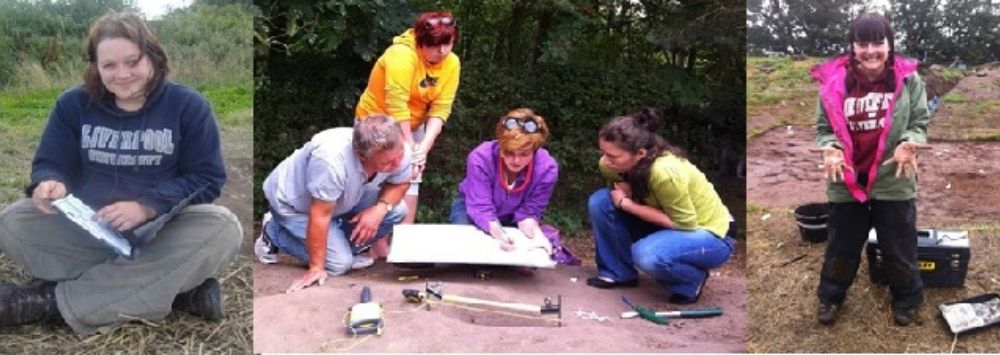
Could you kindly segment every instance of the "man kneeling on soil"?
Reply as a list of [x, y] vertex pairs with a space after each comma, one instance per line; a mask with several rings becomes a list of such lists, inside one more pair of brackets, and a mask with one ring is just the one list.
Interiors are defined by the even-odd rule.
[[275, 263], [280, 250], [308, 263], [308, 270], [290, 286], [286, 292], [293, 292], [316, 283], [323, 285], [328, 274], [335, 276], [372, 265], [374, 260], [359, 254], [390, 233], [393, 224], [400, 223], [407, 212], [406, 205], [399, 203], [409, 186], [411, 170], [401, 130], [390, 117], [376, 113], [359, 122], [355, 128], [335, 128], [322, 131], [280, 163], [264, 181], [263, 188], [270, 210], [263, 218], [261, 235], [255, 244], [256, 257], [263, 263]]

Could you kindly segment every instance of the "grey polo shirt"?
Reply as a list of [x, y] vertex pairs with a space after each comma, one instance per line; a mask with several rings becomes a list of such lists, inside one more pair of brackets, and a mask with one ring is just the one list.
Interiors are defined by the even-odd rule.
[[316, 134], [312, 139], [281, 162], [269, 175], [263, 183], [263, 190], [273, 212], [290, 219], [307, 218], [312, 198], [335, 203], [334, 216], [340, 216], [352, 210], [359, 202], [365, 190], [380, 189], [384, 182], [395, 184], [409, 182], [411, 173], [410, 162], [410, 153], [406, 152], [400, 168], [396, 171], [389, 173], [379, 173], [369, 182], [358, 157], [354, 152], [352, 144], [353, 128], [331, 128]]

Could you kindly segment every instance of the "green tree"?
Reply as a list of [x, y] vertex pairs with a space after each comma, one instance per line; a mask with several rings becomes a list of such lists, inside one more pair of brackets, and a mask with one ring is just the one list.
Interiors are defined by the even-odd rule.
[[745, 77], [744, 73], [744, 3], [720, 0], [655, 1], [611, 0], [563, 0], [495, 1], [455, 0], [399, 2], [359, 2], [346, 0], [317, 3], [305, 1], [257, 2], [261, 14], [255, 18], [256, 127], [256, 181], [261, 181], [279, 161], [321, 129], [352, 124], [354, 104], [365, 86], [372, 64], [393, 37], [411, 25], [420, 11], [443, 10], [452, 11], [462, 35], [454, 50], [463, 63], [460, 90], [445, 130], [435, 147], [421, 186], [422, 205], [417, 218], [425, 222], [444, 222], [459, 179], [464, 175], [466, 154], [481, 141], [492, 139], [496, 118], [517, 107], [530, 107], [547, 119], [554, 136], [545, 146], [560, 162], [561, 178], [546, 219], [570, 233], [577, 233], [585, 222], [586, 198], [601, 182], [597, 169], [596, 131], [606, 120], [635, 108], [653, 106], [662, 108], [668, 117], [662, 135], [691, 152], [692, 160], [708, 171], [732, 171], [744, 151]]

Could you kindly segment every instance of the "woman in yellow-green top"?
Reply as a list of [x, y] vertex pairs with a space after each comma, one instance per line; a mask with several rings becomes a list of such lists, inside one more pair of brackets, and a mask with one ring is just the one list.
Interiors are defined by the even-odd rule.
[[361, 97], [356, 110], [356, 118], [360, 120], [372, 114], [378, 113], [390, 115], [401, 127], [406, 141], [412, 149], [413, 177], [410, 188], [404, 199], [408, 207], [408, 214], [403, 223], [411, 223], [415, 220], [419, 182], [426, 162], [427, 156], [450, 113], [459, 83], [460, 71], [460, 60], [451, 50], [459, 38], [459, 30], [450, 12], [425, 12], [420, 15], [414, 26], [393, 39], [393, 43], [377, 61], [370, 75], [367, 88]]
[[687, 160], [682, 150], [669, 144], [656, 132], [661, 120], [661, 112], [653, 109], [646, 109], [624, 116], [616, 117], [602, 127], [599, 134], [599, 146], [603, 154], [599, 163], [601, 173], [609, 182], [609, 188], [601, 188], [590, 196], [588, 207], [596, 246], [598, 276], [588, 279], [588, 285], [599, 288], [634, 287], [638, 285], [637, 268], [651, 276], [670, 293], [669, 302], [684, 304], [696, 303], [709, 276], [708, 270], [722, 265], [732, 254], [735, 224], [714, 188], [701, 171]]

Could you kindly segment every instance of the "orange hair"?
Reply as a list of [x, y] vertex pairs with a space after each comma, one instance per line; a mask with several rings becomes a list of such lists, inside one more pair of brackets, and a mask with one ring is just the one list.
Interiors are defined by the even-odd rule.
[[[535, 150], [542, 146], [546, 141], [549, 135], [549, 130], [545, 121], [544, 117], [537, 115], [529, 108], [519, 108], [511, 111], [499, 118], [495, 130], [495, 137], [499, 141], [501, 150], [510, 151], [528, 148], [528, 149]], [[521, 123], [530, 118], [536, 122], [538, 126], [538, 130], [534, 133], [526, 133], [521, 126], [514, 129], [507, 129], [503, 122], [512, 117]]]

